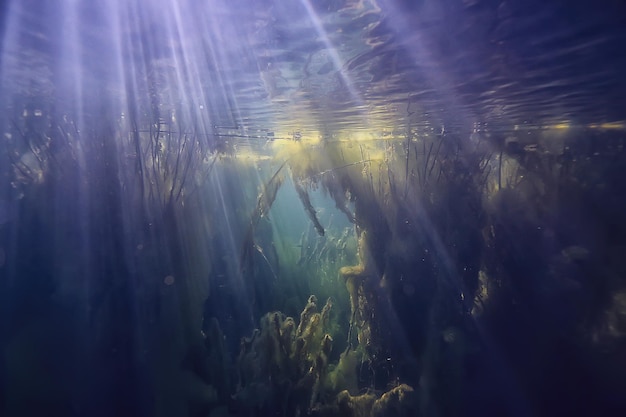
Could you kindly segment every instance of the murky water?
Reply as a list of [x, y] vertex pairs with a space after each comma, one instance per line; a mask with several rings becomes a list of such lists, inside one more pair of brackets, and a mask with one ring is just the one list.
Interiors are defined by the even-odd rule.
[[626, 370], [626, 186], [626, 77], [626, 10], [620, 1], [382, 0], [200, 0], [12, 1], [0, 4], [0, 340], [0, 416], [321, 416], [624, 415]]

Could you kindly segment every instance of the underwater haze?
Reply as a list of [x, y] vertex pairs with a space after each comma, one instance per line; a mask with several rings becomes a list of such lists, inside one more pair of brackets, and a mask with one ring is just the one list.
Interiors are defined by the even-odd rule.
[[621, 0], [4, 0], [0, 8], [0, 417], [225, 417], [234, 416], [317, 417], [626, 416], [626, 6]]

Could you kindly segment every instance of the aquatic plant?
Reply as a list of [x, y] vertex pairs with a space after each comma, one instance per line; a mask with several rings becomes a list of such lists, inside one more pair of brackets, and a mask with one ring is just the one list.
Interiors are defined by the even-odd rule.
[[[311, 295], [301, 313], [297, 327], [295, 320], [279, 312], [268, 313], [261, 320], [259, 329], [255, 330], [252, 336], [242, 340], [241, 350], [237, 363], [239, 382], [233, 398], [239, 408], [248, 412], [270, 413], [281, 416], [300, 415], [374, 417], [384, 416], [391, 412], [408, 416], [415, 410], [416, 399], [413, 395], [413, 388], [405, 384], [395, 386], [385, 392], [357, 395], [357, 368], [361, 354], [356, 347], [350, 347], [342, 353], [338, 362], [333, 364], [330, 360], [334, 340], [329, 333], [333, 302], [328, 300], [319, 313], [316, 296]], [[366, 343], [365, 339], [359, 339], [359, 343]]]
[[204, 184], [216, 161], [211, 148], [203, 145], [202, 134], [198, 127], [192, 124], [186, 125], [172, 114], [169, 118], [159, 117], [149, 122], [142, 130], [139, 126], [139, 122], [135, 120], [131, 121], [127, 131], [122, 133], [122, 143], [129, 158], [135, 165], [133, 171], [141, 177], [140, 187], [147, 206], [153, 208], [161, 207], [162, 211], [172, 207], [177, 203], [182, 203], [182, 199], [192, 193]]
[[317, 309], [317, 299], [312, 294], [301, 314], [297, 327], [294, 319], [279, 312], [268, 313], [261, 319], [260, 330], [256, 330], [252, 337], [243, 340], [237, 364], [239, 375], [239, 383], [234, 398], [242, 408], [276, 413], [287, 416], [306, 412], [319, 401], [327, 371], [328, 359], [332, 349], [333, 339], [328, 333], [332, 303], [329, 299], [319, 313]]
[[312, 205], [308, 193], [304, 187], [298, 180], [294, 181], [294, 186], [301, 202], [308, 216], [312, 222], [317, 232], [320, 236], [324, 236], [325, 232], [323, 227], [317, 217], [315, 210]]

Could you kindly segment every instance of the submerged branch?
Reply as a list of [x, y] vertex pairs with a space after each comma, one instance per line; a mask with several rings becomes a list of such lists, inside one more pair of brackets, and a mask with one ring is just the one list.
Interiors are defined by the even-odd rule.
[[273, 204], [279, 189], [283, 182], [283, 177], [279, 175], [288, 160], [285, 160], [280, 166], [271, 178], [264, 184], [262, 192], [259, 195], [257, 201], [257, 205], [251, 217], [251, 223], [253, 226], [257, 224], [260, 218], [267, 216]]
[[250, 263], [253, 262], [253, 255], [254, 251], [258, 251], [267, 262], [275, 277], [276, 274], [261, 248], [255, 243], [254, 238], [255, 228], [261, 218], [267, 216], [275, 200], [277, 193], [283, 182], [283, 177], [279, 175], [288, 160], [285, 160], [279, 167], [270, 179], [264, 184], [262, 192], [258, 195], [257, 204], [250, 218], [250, 223], [244, 237], [240, 259], [240, 266], [242, 270]]
[[297, 193], [299, 198], [302, 203], [305, 210], [308, 216], [311, 220], [317, 232], [320, 236], [324, 236], [325, 232], [324, 229], [318, 219], [314, 208], [311, 203], [310, 198], [305, 188], [295, 179], [294, 184]]

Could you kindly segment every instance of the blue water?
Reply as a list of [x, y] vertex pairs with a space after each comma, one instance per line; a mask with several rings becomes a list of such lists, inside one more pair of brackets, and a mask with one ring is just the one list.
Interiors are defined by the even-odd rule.
[[583, 415], [616, 416], [626, 415], [626, 197], [626, 77], [626, 9], [621, 1], [381, 0], [125, 0], [91, 1], [7, 0], [0, 9], [0, 417], [55, 416], [525, 416]]

